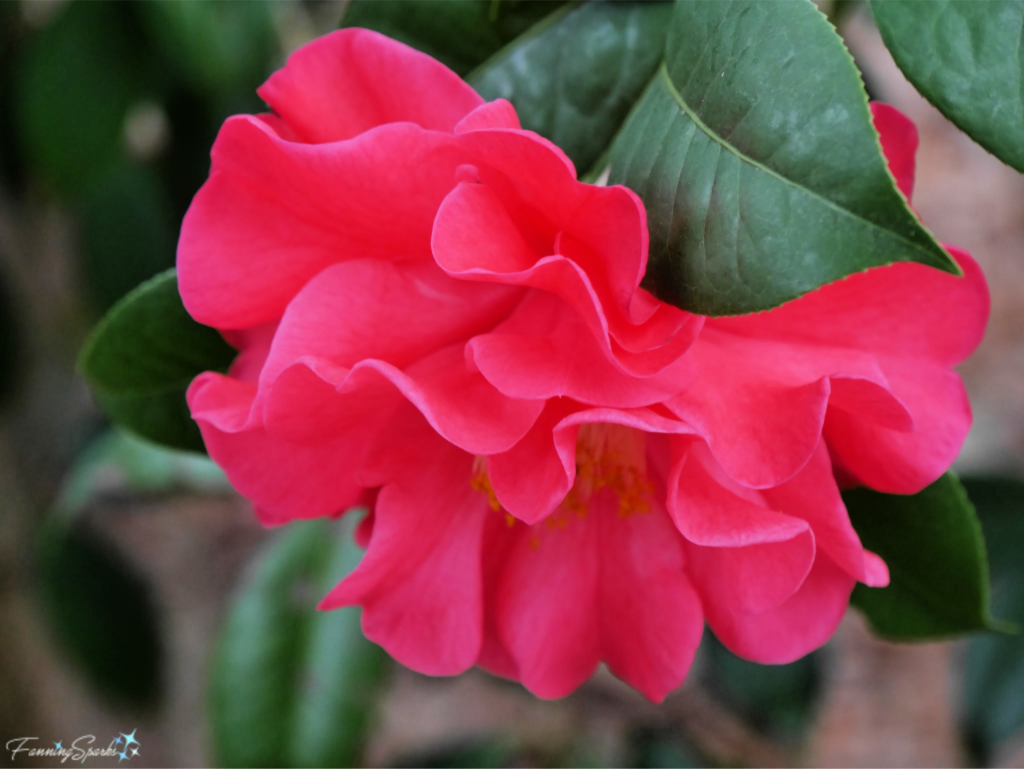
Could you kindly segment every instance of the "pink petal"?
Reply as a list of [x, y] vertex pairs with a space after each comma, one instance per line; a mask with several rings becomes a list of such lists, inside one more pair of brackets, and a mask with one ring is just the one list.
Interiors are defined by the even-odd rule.
[[668, 482], [668, 508], [679, 531], [691, 544], [687, 549], [689, 574], [707, 605], [716, 603], [736, 611], [761, 612], [778, 606], [800, 587], [812, 566], [815, 552], [814, 538], [806, 521], [771, 510], [758, 493], [739, 486], [717, 467], [706, 448], [700, 442], [692, 442], [675, 466]]
[[471, 454], [490, 454], [509, 450], [528, 432], [544, 407], [544, 401], [510, 399], [498, 392], [478, 373], [467, 368], [461, 343], [442, 349], [402, 370], [386, 362], [369, 359], [361, 361], [349, 369], [312, 356], [301, 357], [280, 375], [268, 394], [265, 407], [268, 429], [303, 440], [315, 440], [353, 423], [353, 419], [387, 403], [392, 386], [415, 406], [440, 435]]
[[458, 134], [470, 131], [493, 129], [522, 129], [516, 112], [512, 104], [503, 98], [497, 100], [483, 104], [473, 110], [455, 126], [454, 132]]
[[810, 523], [818, 548], [829, 556], [833, 562], [855, 579], [873, 587], [882, 587], [888, 584], [888, 571], [881, 559], [866, 552], [851, 524], [833, 474], [831, 460], [822, 441], [808, 463], [796, 476], [780, 486], [762, 491], [765, 499], [775, 510], [783, 510]]
[[892, 355], [899, 359], [917, 358], [948, 367], [963, 361], [975, 348], [982, 338], [989, 314], [989, 296], [982, 271], [966, 252], [946, 246], [965, 273], [962, 278], [916, 263], [899, 263], [866, 271], [828, 285], [769, 312], [746, 316], [713, 319], [707, 324], [752, 338], [808, 342], [833, 348], [842, 347], [867, 351], [879, 356]]
[[261, 378], [262, 386], [269, 386], [286, 367], [303, 356], [319, 357], [348, 368], [369, 357], [402, 368], [448, 345], [490, 328], [509, 313], [522, 294], [520, 289], [501, 286], [472, 284], [450, 278], [429, 259], [395, 263], [357, 258], [328, 267], [302, 288], [285, 312]]
[[289, 125], [303, 141], [313, 143], [332, 142], [351, 138], [380, 125], [395, 122], [412, 122], [428, 129], [451, 132], [459, 121], [483, 103], [481, 98], [459, 77], [438, 61], [405, 45], [373, 31], [353, 28], [340, 30], [316, 39], [294, 52], [282, 69], [277, 71], [257, 92]]
[[610, 494], [601, 494], [595, 503], [606, 507], [590, 512], [601, 529], [600, 578], [600, 604], [602, 657], [614, 674], [656, 703], [681, 684], [689, 671], [703, 632], [703, 614], [700, 599], [683, 570], [682, 544], [667, 515], [660, 508], [624, 519], [617, 516], [617, 505]]
[[432, 244], [435, 259], [446, 272], [462, 279], [530, 286], [559, 295], [578, 314], [613, 362], [624, 372], [638, 376], [652, 376], [673, 363], [693, 342], [703, 323], [703, 319], [677, 311], [662, 311], [660, 306], [639, 325], [610, 294], [603, 299], [590, 276], [577, 261], [561, 255], [538, 256], [543, 243], [532, 244], [498, 195], [487, 185], [462, 182], [442, 202], [435, 222]]
[[915, 170], [915, 156], [918, 146], [918, 134], [914, 123], [895, 108], [887, 104], [872, 101], [870, 105], [874, 125], [879, 134], [881, 144], [889, 169], [895, 178], [898, 187], [909, 202], [913, 190]]
[[295, 144], [282, 139], [258, 119], [242, 116], [226, 121], [214, 146], [212, 175], [197, 194], [185, 218], [178, 247], [178, 284], [186, 307], [197, 321], [223, 329], [252, 327], [280, 317], [288, 303], [305, 283], [330, 264], [354, 258], [393, 260], [430, 256], [430, 234], [438, 205], [453, 185], [459, 161], [451, 145], [457, 137], [427, 131], [408, 123], [383, 126], [350, 141], [324, 145]]
[[205, 373], [196, 378], [190, 387], [187, 396], [193, 417], [199, 424], [209, 455], [225, 472], [234, 487], [261, 511], [264, 522], [278, 524], [291, 520], [312, 518], [339, 513], [354, 504], [359, 498], [360, 488], [354, 473], [362, 447], [362, 443], [352, 441], [346, 436], [314, 446], [297, 445], [270, 435], [258, 420], [250, 417], [250, 408], [255, 397], [255, 387], [212, 373]]
[[899, 432], [858, 419], [856, 415], [840, 409], [830, 409], [826, 421], [824, 435], [838, 462], [862, 482], [884, 493], [915, 494], [943, 474], [955, 459], [971, 426], [972, 414], [966, 392], [958, 375], [943, 366], [913, 360], [898, 362], [894, 359], [886, 359], [885, 364], [892, 392], [909, 408], [916, 426], [914, 432]]
[[785, 664], [796, 660], [821, 646], [831, 638], [844, 615], [856, 580], [837, 567], [827, 556], [819, 555], [809, 575], [797, 593], [776, 609], [756, 614], [731, 611], [724, 604], [716, 604], [709, 600], [704, 604], [708, 622], [715, 634], [730, 651], [746, 659], [764, 664]]
[[363, 628], [367, 637], [384, 647], [396, 660], [417, 671], [432, 675], [458, 674], [474, 664], [482, 648], [483, 608], [481, 559], [483, 530], [489, 512], [485, 498], [471, 488], [472, 457], [445, 444], [422, 425], [409, 427], [410, 437], [423, 451], [422, 462], [408, 466], [403, 476], [384, 486], [376, 503], [373, 535], [360, 566], [331, 591], [319, 607], [326, 610], [349, 605], [363, 605]]
[[522, 684], [538, 697], [549, 699], [567, 696], [592, 675], [600, 659], [601, 626], [598, 603], [600, 560], [598, 529], [587, 521], [571, 521], [565, 529], [545, 530], [538, 539], [528, 527], [517, 525], [512, 536], [517, 536], [501, 575], [494, 607], [499, 638], [513, 659]]
[[491, 333], [475, 337], [469, 343], [467, 349], [474, 363], [489, 382], [509, 397], [532, 398], [568, 397], [586, 404], [626, 408], [644, 406], [660, 402], [684, 389], [696, 373], [690, 360], [683, 356], [656, 375], [644, 378], [628, 375], [618, 367], [577, 314], [560, 298], [548, 292], [534, 291], [529, 293], [508, 319]]

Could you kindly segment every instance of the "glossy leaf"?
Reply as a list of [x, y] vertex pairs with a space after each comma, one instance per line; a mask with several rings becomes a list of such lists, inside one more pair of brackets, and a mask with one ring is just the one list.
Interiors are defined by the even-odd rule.
[[170, 270], [143, 284], [119, 302], [104, 318], [90, 336], [79, 358], [79, 370], [92, 386], [100, 404], [115, 422], [140, 436], [173, 448], [201, 451], [203, 445], [198, 429], [190, 417], [184, 396], [186, 388], [196, 375], [206, 370], [226, 370], [236, 353], [214, 329], [199, 324], [191, 319], [181, 302], [174, 270]]
[[1024, 54], [1020, 45], [1024, 32], [1024, 0], [933, 0], [926, 2], [911, 0], [872, 0], [871, 7], [879, 30], [896, 63], [914, 86], [949, 119], [987, 150], [1018, 170], [1024, 172]]
[[228, 617], [214, 658], [209, 685], [211, 726], [217, 764], [228, 766], [352, 766], [358, 761], [377, 689], [385, 669], [386, 654], [362, 636], [358, 607], [319, 613], [314, 606], [339, 579], [356, 567], [362, 552], [351, 539], [351, 513], [340, 526], [322, 520], [291, 525], [280, 534], [255, 562]]
[[885, 637], [897, 640], [925, 640], [996, 627], [989, 613], [989, 589], [985, 545], [977, 516], [961, 485], [954, 475], [949, 473], [919, 493], [911, 496], [889, 495], [862, 488], [846, 492], [843, 496], [853, 524], [865, 547], [881, 556], [890, 568], [891, 584], [884, 588], [871, 588], [858, 584], [851, 601], [862, 611], [875, 631]]
[[113, 701], [136, 706], [153, 706], [160, 692], [162, 654], [154, 605], [146, 585], [129, 563], [111, 546], [81, 524], [55, 517], [42, 529], [37, 546], [37, 582], [46, 618], [59, 645], [94, 687]]
[[347, 8], [342, 19], [341, 27], [360, 27], [372, 29], [409, 45], [441, 61], [460, 75], [464, 75], [557, 8], [562, 3], [545, 0], [431, 0], [355, 0]]
[[1024, 631], [1024, 545], [1024, 482], [1008, 479], [975, 479], [963, 481], [967, 492], [976, 507], [988, 547], [992, 583], [993, 613], [1001, 619], [1016, 623], [1017, 633], [985, 635], [971, 641], [967, 651], [964, 672], [964, 694], [968, 739], [985, 759], [1002, 742], [1024, 730]]
[[599, 2], [566, 9], [538, 26], [493, 57], [467, 78], [485, 99], [506, 98], [515, 105], [523, 127], [538, 132], [562, 148], [581, 172], [590, 169], [607, 148], [661, 61], [667, 27], [672, 14], [672, 4], [662, 2]]
[[610, 182], [631, 186], [646, 203], [651, 239], [645, 286], [662, 299], [699, 314], [728, 315], [768, 309], [849, 274], [897, 261], [916, 261], [958, 274], [958, 268], [912, 214], [885, 165], [858, 72], [838, 35], [820, 12], [807, 0], [781, 0], [777, 2], [696, 0], [676, 4], [666, 44], [665, 61], [612, 146]]

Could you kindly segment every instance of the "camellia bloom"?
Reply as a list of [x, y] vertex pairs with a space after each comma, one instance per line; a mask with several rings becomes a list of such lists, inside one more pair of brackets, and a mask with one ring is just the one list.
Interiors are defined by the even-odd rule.
[[[186, 214], [177, 257], [184, 304], [197, 321], [217, 328], [241, 351], [228, 376], [205, 372], [193, 382], [187, 397], [211, 455], [269, 525], [370, 508], [357, 534], [368, 549], [361, 565], [323, 600], [322, 608], [361, 605], [365, 633], [405, 665], [428, 674], [456, 674], [476, 664], [521, 682], [540, 697], [563, 697], [588, 678], [600, 662], [656, 702], [684, 680], [707, 622], [728, 649], [766, 664], [791, 661], [822, 645], [837, 628], [855, 583], [886, 585], [887, 566], [862, 547], [844, 509], [836, 479], [894, 493], [916, 493], [949, 468], [971, 423], [970, 408], [954, 366], [979, 344], [989, 310], [986, 286], [971, 257], [952, 248], [964, 278], [906, 262], [857, 274], [769, 312], [732, 318], [703, 318], [662, 303], [641, 287], [649, 245], [644, 206], [628, 188], [583, 185], [559, 148], [521, 127], [509, 102], [485, 102], [443, 64], [371, 31], [344, 29], [303, 47], [259, 91], [275, 114], [228, 119], [213, 148], [212, 174]], [[911, 194], [916, 133], [909, 121], [889, 107], [873, 107], [884, 150], [904, 194]]]

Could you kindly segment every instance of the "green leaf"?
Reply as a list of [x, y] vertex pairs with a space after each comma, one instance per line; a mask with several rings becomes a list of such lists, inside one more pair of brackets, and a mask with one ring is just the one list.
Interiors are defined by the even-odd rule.
[[152, 169], [127, 164], [105, 174], [84, 193], [80, 212], [82, 225], [81, 234], [82, 265], [86, 286], [97, 309], [105, 311], [141, 282], [174, 265], [175, 239], [172, 227], [170, 210], [159, 179]]
[[953, 474], [948, 473], [920, 493], [910, 496], [884, 494], [863, 488], [846, 492], [843, 496], [853, 524], [865, 547], [881, 556], [890, 568], [891, 584], [884, 588], [871, 588], [857, 584], [851, 602], [863, 611], [874, 630], [882, 636], [895, 640], [924, 640], [997, 627], [989, 613], [989, 584], [984, 542], [977, 516], [960, 483]]
[[899, 0], [871, 1], [871, 7], [879, 30], [896, 63], [914, 86], [949, 119], [987, 150], [1017, 170], [1024, 172], [1024, 58], [1020, 42], [1024, 34], [1024, 0], [933, 0], [926, 2]]
[[356, 567], [362, 551], [351, 540], [351, 513], [340, 527], [323, 520], [292, 525], [275, 539], [255, 563], [228, 618], [214, 658], [209, 685], [212, 734], [217, 764], [229, 766], [352, 766], [358, 761], [387, 656], [363, 637], [357, 607], [318, 613], [314, 606], [339, 579]]
[[80, 523], [70, 524], [62, 518], [51, 518], [40, 532], [36, 553], [37, 582], [46, 618], [58, 643], [94, 687], [113, 701], [129, 705], [151, 707], [160, 694], [162, 655], [154, 605], [144, 581], [119, 553]]
[[993, 614], [1017, 624], [1016, 634], [985, 635], [971, 641], [967, 651], [964, 672], [964, 706], [969, 740], [985, 759], [1001, 743], [1024, 729], [1024, 633], [1020, 632], [1024, 625], [1024, 538], [1024, 482], [1008, 479], [964, 479], [964, 486], [976, 508], [989, 549], [989, 561], [992, 580]]
[[202, 371], [224, 371], [237, 354], [215, 330], [194, 322], [183, 306], [178, 292], [175, 270], [169, 270], [143, 284], [120, 301], [103, 319], [86, 342], [79, 359], [79, 371], [89, 381], [101, 406], [116, 423], [140, 436], [172, 448], [202, 451], [202, 440], [197, 427], [191, 419], [185, 399], [185, 391], [192, 379]]
[[145, 61], [136, 45], [138, 35], [130, 23], [128, 6], [100, 3], [70, 3], [57, 19], [31, 38], [17, 69], [15, 102], [21, 145], [26, 151], [30, 162], [63, 194], [76, 195], [106, 170], [118, 164], [124, 156], [122, 137], [124, 120], [130, 106], [148, 94], [148, 81]]
[[480, 64], [506, 44], [521, 35], [535, 23], [559, 7], [562, 3], [539, 0], [356, 0], [348, 6], [342, 19], [341, 27], [362, 27], [374, 30], [407, 44], [439, 60], [460, 75], [464, 75]]
[[496, 55], [468, 77], [469, 82], [486, 99], [506, 98], [515, 106], [523, 126], [544, 136], [560, 146], [582, 172], [592, 167], [611, 142], [629, 112], [660, 63], [672, 5], [664, 2], [595, 2], [556, 13]]
[[729, 315], [769, 309], [858, 271], [899, 261], [915, 261], [959, 274], [957, 266], [912, 214], [886, 167], [857, 70], [834, 29], [812, 3], [802, 0], [771, 2], [703, 0], [677, 3], [668, 33], [665, 60], [612, 146], [610, 182], [628, 184], [645, 202], [650, 230], [650, 256], [644, 285], [661, 299], [702, 315]]

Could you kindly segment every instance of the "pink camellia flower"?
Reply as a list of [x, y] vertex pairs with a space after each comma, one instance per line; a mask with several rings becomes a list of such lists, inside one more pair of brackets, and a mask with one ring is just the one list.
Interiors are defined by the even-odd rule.
[[[361, 565], [323, 600], [322, 608], [362, 605], [364, 632], [405, 665], [428, 674], [450, 675], [476, 665], [517, 680], [542, 698], [566, 696], [601, 664], [656, 702], [684, 680], [707, 622], [725, 645], [744, 658], [767, 663], [790, 662], [826, 642], [840, 621], [855, 583], [887, 584], [887, 566], [862, 548], [841, 500], [836, 478], [893, 493], [916, 493], [949, 468], [971, 423], [970, 407], [953, 367], [978, 345], [988, 314], [983, 277], [968, 254], [950, 249], [966, 273], [963, 279], [906, 262], [852, 276], [767, 313], [706, 319], [662, 303], [641, 287], [649, 245], [644, 206], [631, 190], [578, 183], [573, 165], [555, 145], [521, 127], [509, 102], [486, 102], [441, 63], [371, 31], [344, 29], [301, 48], [259, 91], [275, 114], [232, 117], [212, 148], [212, 173], [185, 218], [177, 257], [182, 298], [196, 321], [218, 328], [241, 351], [228, 376], [205, 372], [193, 382], [187, 398], [212, 456], [270, 526], [370, 507], [358, 534], [367, 551]], [[916, 133], [909, 121], [889, 107], [873, 106], [884, 149], [904, 194], [911, 194]]]

